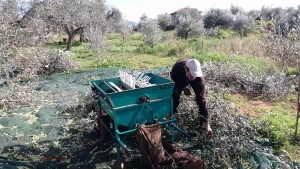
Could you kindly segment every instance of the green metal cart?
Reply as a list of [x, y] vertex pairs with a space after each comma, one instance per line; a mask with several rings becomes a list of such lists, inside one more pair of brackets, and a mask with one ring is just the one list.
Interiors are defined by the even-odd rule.
[[[151, 85], [140, 87], [137, 86], [131, 87], [123, 82], [120, 77], [105, 79], [91, 81], [91, 87], [96, 96], [97, 103], [99, 104], [100, 110], [98, 114], [98, 119], [106, 130], [116, 141], [117, 145], [117, 159], [120, 159], [121, 152], [120, 148], [122, 147], [128, 156], [130, 153], [124, 143], [123, 143], [127, 135], [137, 131], [136, 125], [151, 124], [158, 122], [169, 130], [171, 134], [173, 143], [174, 141], [174, 129], [178, 130], [179, 132], [188, 137], [190, 136], [187, 134], [174, 124], [176, 119], [173, 115], [173, 105], [172, 94], [174, 86], [174, 82], [153, 73], [146, 73], [142, 75], [150, 78], [148, 82]], [[104, 114], [113, 121], [113, 130], [111, 130], [109, 124], [104, 119]], [[123, 126], [127, 128], [125, 131], [120, 131], [118, 127]], [[123, 139], [121, 139], [120, 135], [125, 135]], [[167, 114], [171, 117], [166, 120]]]

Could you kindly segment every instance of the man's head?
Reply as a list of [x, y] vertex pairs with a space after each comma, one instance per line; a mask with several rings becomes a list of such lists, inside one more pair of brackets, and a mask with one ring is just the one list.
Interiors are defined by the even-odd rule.
[[198, 77], [203, 77], [203, 72], [202, 74], [201, 66], [200, 62], [196, 59], [191, 59], [187, 60], [187, 61], [185, 65], [185, 69], [187, 78], [191, 81], [195, 80]]

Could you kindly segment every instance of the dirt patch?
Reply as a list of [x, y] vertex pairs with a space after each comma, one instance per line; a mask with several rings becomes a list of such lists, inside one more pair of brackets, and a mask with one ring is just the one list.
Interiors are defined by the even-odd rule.
[[236, 106], [240, 108], [243, 112], [251, 116], [257, 117], [260, 116], [260, 111], [259, 113], [258, 109], [269, 110], [273, 109], [274, 107], [274, 105], [270, 102], [266, 100], [261, 99], [261, 100], [258, 99], [253, 96], [244, 95], [240, 94], [232, 94], [233, 97], [238, 98], [238, 100], [242, 100], [242, 102], [240, 101], [235, 102]]
[[249, 101], [249, 102], [252, 106], [256, 106], [254, 107], [267, 110], [271, 110], [274, 106], [270, 103], [265, 101], [259, 100], [252, 100], [254, 101]]
[[235, 105], [243, 112], [246, 114], [247, 114], [254, 117], [259, 117], [260, 115], [260, 113], [251, 109], [251, 108], [241, 105], [237, 104], [238, 103], [234, 103], [238, 105]]

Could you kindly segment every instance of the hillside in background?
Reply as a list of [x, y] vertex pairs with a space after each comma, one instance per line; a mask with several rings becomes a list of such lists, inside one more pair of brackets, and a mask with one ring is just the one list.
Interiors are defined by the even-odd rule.
[[138, 24], [132, 21], [125, 20], [127, 25], [129, 26], [133, 26]]

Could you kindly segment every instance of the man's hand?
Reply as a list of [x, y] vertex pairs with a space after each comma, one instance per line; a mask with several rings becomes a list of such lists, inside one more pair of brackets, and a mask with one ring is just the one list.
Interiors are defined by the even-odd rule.
[[186, 96], [190, 96], [191, 94], [190, 90], [188, 88], [184, 87], [183, 89], [184, 93]]
[[206, 134], [211, 137], [212, 135], [212, 130], [210, 126], [209, 122], [204, 122], [205, 127], [206, 131]]

